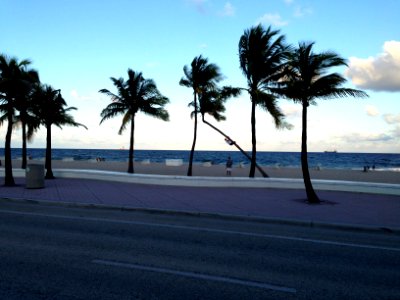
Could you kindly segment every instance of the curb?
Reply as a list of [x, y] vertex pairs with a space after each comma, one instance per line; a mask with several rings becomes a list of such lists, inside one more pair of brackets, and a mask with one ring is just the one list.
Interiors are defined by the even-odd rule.
[[342, 223], [331, 223], [315, 221], [306, 221], [293, 219], [281, 218], [256, 217], [252, 216], [215, 213], [196, 212], [173, 210], [166, 210], [150, 208], [140, 208], [108, 205], [102, 204], [92, 204], [76, 203], [57, 201], [40, 200], [2, 197], [0, 198], [0, 202], [23, 203], [38, 205], [54, 206], [72, 208], [98, 209], [107, 210], [115, 210], [131, 212], [141, 212], [149, 214], [161, 214], [175, 216], [184, 216], [215, 219], [237, 221], [247, 221], [259, 223], [283, 225], [298, 226], [313, 228], [332, 229], [344, 231], [364, 232], [390, 234], [400, 234], [400, 228], [395, 227], [373, 226]]

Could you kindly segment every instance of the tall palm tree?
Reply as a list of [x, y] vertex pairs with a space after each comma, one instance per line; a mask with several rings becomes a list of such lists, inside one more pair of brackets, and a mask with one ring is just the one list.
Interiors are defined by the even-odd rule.
[[44, 125], [46, 128], [46, 153], [45, 164], [46, 172], [45, 179], [54, 179], [52, 168], [52, 124], [60, 128], [66, 125], [78, 127], [81, 126], [87, 129], [85, 125], [75, 122], [73, 116], [69, 114], [69, 112], [77, 109], [74, 107], [66, 107], [67, 103], [62, 97], [60, 90], [54, 90], [50, 85], [37, 85], [32, 95], [32, 99], [35, 104], [31, 109], [36, 118], [36, 122], [31, 123], [32, 128], [37, 129], [40, 125]]
[[250, 95], [251, 101], [251, 120], [252, 142], [252, 150], [251, 163], [249, 177], [254, 177], [255, 173], [256, 157], [256, 118], [255, 113], [257, 104], [270, 113], [274, 120], [275, 124], [279, 129], [283, 124], [283, 115], [277, 105], [277, 99], [270, 91], [270, 87], [281, 78], [284, 61], [288, 53], [289, 47], [285, 45], [285, 37], [279, 34], [279, 30], [272, 30], [270, 26], [265, 30], [261, 24], [245, 31], [241, 37], [239, 43], [239, 52], [240, 66], [245, 77], [246, 77], [248, 86], [247, 90]]
[[[180, 80], [179, 85], [194, 89], [193, 90], [193, 101], [194, 111], [197, 112], [198, 111], [198, 99], [201, 94], [205, 91], [214, 91], [217, 87], [217, 83], [222, 80], [222, 75], [217, 65], [209, 63], [207, 58], [203, 58], [201, 54], [200, 56], [194, 58], [190, 66], [185, 65], [183, 69], [185, 76]], [[193, 160], [197, 136], [197, 113], [195, 113], [194, 116], [194, 130], [192, 146], [191, 148], [187, 176], [192, 176], [192, 170]]]
[[320, 200], [314, 190], [311, 182], [308, 165], [307, 146], [307, 110], [310, 104], [316, 104], [316, 99], [327, 99], [349, 97], [368, 97], [364, 91], [341, 87], [346, 81], [340, 74], [334, 73], [328, 73], [329, 68], [346, 66], [346, 61], [337, 54], [333, 52], [324, 52], [317, 54], [313, 52], [313, 47], [314, 43], [309, 43], [301, 42], [291, 55], [287, 67], [287, 75], [279, 84], [277, 92], [294, 101], [302, 105], [302, 132], [301, 155], [301, 160], [303, 176], [307, 197], [309, 203], [320, 203]]
[[[205, 120], [205, 115], [208, 114], [211, 116], [217, 121], [222, 121], [227, 119], [223, 114], [225, 111], [225, 102], [231, 97], [236, 97], [241, 93], [241, 89], [237, 88], [227, 87], [222, 87], [224, 88], [212, 91], [207, 91], [202, 93], [199, 99], [199, 112], [202, 117], [202, 121], [216, 131], [223, 135], [227, 143], [234, 146], [244, 155], [251, 161], [251, 157], [229, 136], [212, 124]], [[256, 167], [264, 177], [268, 177], [264, 170], [256, 163]], [[193, 111], [192, 115], [195, 113]], [[190, 104], [193, 105], [193, 102]]]
[[136, 114], [140, 111], [148, 115], [165, 121], [169, 121], [169, 115], [167, 111], [164, 107], [169, 101], [169, 99], [161, 94], [157, 88], [155, 82], [151, 79], [147, 79], [143, 78], [142, 73], [128, 69], [128, 80], [126, 81], [122, 78], [117, 79], [110, 78], [117, 89], [117, 94], [115, 94], [106, 89], [101, 89], [99, 92], [110, 97], [112, 101], [112, 103], [102, 110], [100, 124], [104, 121], [119, 115], [123, 115], [122, 125], [119, 130], [119, 135], [125, 130], [128, 123], [130, 122], [130, 141], [129, 154], [128, 173], [134, 173], [134, 141], [135, 119]]
[[27, 163], [27, 140], [29, 140], [27, 133], [27, 128], [30, 117], [28, 114], [28, 111], [33, 104], [30, 95], [32, 92], [35, 84], [39, 84], [39, 76], [37, 70], [27, 69], [21, 72], [21, 86], [19, 90], [19, 94], [16, 103], [16, 107], [19, 112], [19, 116], [17, 116], [17, 121], [21, 124], [22, 134], [22, 163], [21, 168], [25, 170]]
[[31, 75], [30, 72], [27, 68], [31, 62], [27, 60], [18, 61], [18, 59], [14, 57], [10, 58], [3, 54], [0, 54], [0, 110], [3, 114], [0, 118], [0, 124], [7, 120], [7, 129], [5, 141], [5, 186], [13, 186], [15, 183], [12, 172], [11, 149], [11, 141], [13, 125], [16, 123], [15, 113], [19, 103], [21, 103], [21, 99], [25, 97], [28, 90], [29, 82], [28, 78], [36, 71], [33, 71]]

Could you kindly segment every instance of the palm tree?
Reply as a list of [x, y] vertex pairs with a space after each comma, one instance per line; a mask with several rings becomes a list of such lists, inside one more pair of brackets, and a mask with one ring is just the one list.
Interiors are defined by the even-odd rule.
[[33, 104], [31, 100], [30, 95], [33, 89], [35, 84], [39, 84], [39, 76], [37, 71], [33, 70], [22, 70], [21, 75], [22, 83], [20, 89], [20, 93], [17, 99], [16, 103], [16, 107], [19, 112], [19, 116], [17, 116], [17, 122], [21, 123], [22, 135], [22, 163], [21, 168], [25, 170], [27, 163], [27, 141], [29, 138], [27, 135], [27, 128], [30, 118], [28, 111]]
[[67, 103], [62, 97], [60, 90], [54, 90], [50, 85], [37, 85], [32, 95], [32, 98], [35, 104], [31, 109], [36, 118], [36, 122], [31, 122], [33, 130], [37, 130], [41, 124], [46, 127], [46, 153], [45, 164], [46, 172], [45, 179], [54, 179], [52, 168], [52, 124], [60, 128], [65, 125], [74, 126], [76, 127], [81, 126], [87, 129], [85, 125], [75, 122], [74, 118], [68, 113], [77, 108], [73, 107], [66, 107]]
[[29, 60], [23, 60], [19, 62], [17, 58], [10, 58], [3, 54], [0, 54], [0, 110], [3, 114], [0, 118], [0, 124], [7, 120], [7, 129], [5, 141], [5, 186], [13, 186], [15, 183], [12, 172], [11, 149], [11, 141], [13, 125], [16, 123], [15, 114], [16, 109], [25, 97], [29, 90], [29, 84], [33, 78], [37, 75], [36, 71], [27, 70], [27, 66], [31, 63]]
[[117, 89], [117, 94], [115, 94], [106, 89], [101, 89], [99, 92], [110, 97], [112, 101], [112, 103], [102, 110], [100, 124], [106, 120], [122, 114], [123, 116], [122, 124], [119, 130], [119, 134], [121, 135], [130, 121], [130, 136], [129, 159], [128, 173], [134, 173], [134, 167], [133, 163], [134, 159], [134, 141], [135, 119], [136, 114], [140, 111], [148, 115], [165, 121], [169, 121], [169, 115], [167, 111], [164, 107], [169, 101], [169, 99], [161, 94], [157, 88], [155, 82], [151, 79], [147, 79], [143, 78], [142, 73], [128, 69], [128, 80], [111, 78], [113, 83]]
[[[205, 91], [214, 91], [217, 87], [217, 83], [222, 80], [222, 75], [217, 65], [209, 63], [207, 58], [203, 58], [200, 54], [200, 56], [194, 58], [192, 62], [190, 67], [185, 65], [183, 69], [185, 77], [181, 78], [179, 84], [182, 86], [188, 87], [193, 89], [193, 94], [194, 98], [193, 102], [194, 110], [196, 112], [198, 111], [198, 99], [201, 94]], [[197, 113], [195, 113], [194, 116], [194, 133], [192, 145], [190, 153], [188, 171], [186, 176], [192, 176], [192, 169], [194, 153], [196, 143], [197, 135]]]
[[[203, 122], [224, 136], [225, 140], [229, 145], [233, 145], [243, 154], [251, 161], [251, 157], [229, 136], [219, 129], [210, 123], [205, 119], [205, 115], [208, 114], [213, 117], [217, 122], [222, 121], [227, 119], [223, 114], [225, 111], [225, 107], [224, 103], [231, 97], [236, 97], [241, 93], [241, 89], [237, 88], [227, 87], [222, 87], [224, 88], [213, 91], [207, 91], [202, 93], [199, 99], [199, 113], [201, 114]], [[256, 167], [264, 177], [269, 177], [260, 166], [256, 162]], [[191, 105], [194, 105], [192, 101]], [[196, 112], [192, 112], [192, 116], [193, 114]]]
[[283, 120], [283, 115], [277, 105], [277, 99], [270, 91], [270, 87], [282, 77], [283, 63], [288, 53], [289, 47], [284, 44], [285, 37], [279, 34], [278, 30], [272, 30], [270, 26], [265, 30], [261, 24], [246, 31], [241, 37], [239, 43], [239, 50], [240, 66], [245, 77], [246, 77], [248, 86], [247, 90], [250, 95], [252, 105], [251, 110], [252, 149], [251, 163], [249, 177], [254, 177], [255, 173], [256, 157], [256, 120], [255, 113], [257, 104], [270, 113], [274, 120], [275, 124], [278, 128], [284, 125]]
[[287, 75], [279, 84], [277, 92], [294, 101], [302, 105], [302, 131], [301, 160], [303, 176], [307, 197], [309, 203], [320, 203], [320, 200], [314, 190], [311, 181], [308, 167], [307, 144], [307, 109], [310, 104], [316, 104], [316, 99], [327, 99], [349, 97], [367, 97], [366, 93], [362, 91], [348, 88], [340, 87], [347, 81], [340, 74], [334, 73], [327, 73], [329, 68], [346, 66], [345, 60], [333, 52], [323, 52], [319, 54], [313, 53], [313, 43], [300, 42], [298, 48], [293, 51], [288, 62], [287, 69]]

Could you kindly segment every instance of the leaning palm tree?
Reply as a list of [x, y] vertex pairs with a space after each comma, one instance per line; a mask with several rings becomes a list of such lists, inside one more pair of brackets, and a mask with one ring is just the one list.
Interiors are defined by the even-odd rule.
[[307, 197], [309, 203], [320, 203], [320, 200], [314, 190], [311, 182], [308, 165], [307, 146], [307, 109], [310, 104], [316, 104], [316, 99], [327, 99], [349, 97], [367, 97], [366, 93], [362, 91], [348, 88], [340, 87], [347, 81], [340, 74], [334, 73], [328, 73], [329, 68], [346, 66], [346, 61], [337, 54], [333, 52], [324, 52], [317, 54], [313, 52], [313, 43], [300, 42], [298, 48], [293, 51], [287, 65], [287, 75], [279, 84], [277, 92], [294, 101], [302, 105], [302, 132], [301, 155], [301, 161], [303, 176]]
[[284, 44], [285, 37], [279, 34], [278, 30], [272, 30], [270, 26], [265, 30], [261, 24], [246, 31], [241, 37], [239, 43], [239, 50], [240, 66], [245, 77], [246, 77], [248, 86], [247, 90], [250, 95], [251, 101], [251, 120], [252, 142], [252, 150], [251, 163], [249, 177], [254, 177], [255, 173], [256, 157], [256, 106], [258, 105], [270, 113], [274, 120], [275, 124], [279, 129], [283, 124], [283, 115], [277, 105], [277, 99], [270, 91], [270, 87], [281, 78], [284, 61], [288, 53], [289, 47]]
[[[231, 97], [236, 97], [241, 93], [241, 89], [237, 88], [227, 87], [222, 87], [224, 88], [212, 91], [207, 91], [202, 93], [199, 99], [199, 113], [201, 114], [203, 122], [219, 133], [224, 136], [226, 142], [230, 145], [234, 146], [244, 155], [251, 161], [251, 157], [229, 136], [212, 124], [205, 119], [205, 115], [207, 114], [213, 117], [217, 122], [222, 121], [227, 119], [223, 114], [225, 111], [225, 102]], [[262, 175], [264, 177], [268, 177], [264, 170], [256, 163], [256, 167]], [[195, 113], [193, 110], [192, 115]], [[193, 102], [190, 104], [193, 106]]]
[[67, 103], [62, 97], [60, 90], [54, 90], [50, 85], [37, 85], [32, 95], [32, 99], [35, 104], [30, 110], [34, 114], [36, 122], [31, 120], [29, 135], [32, 134], [31, 130], [37, 130], [41, 124], [46, 127], [46, 151], [45, 164], [46, 172], [45, 179], [55, 179], [52, 169], [52, 124], [60, 128], [63, 126], [67, 125], [76, 127], [81, 126], [87, 129], [85, 125], [75, 122], [74, 118], [69, 113], [69, 112], [77, 109], [74, 107], [66, 107]]
[[[217, 83], [222, 80], [222, 75], [217, 65], [209, 63], [207, 58], [203, 58], [200, 54], [200, 56], [194, 58], [190, 66], [185, 65], [183, 69], [185, 77], [181, 78], [179, 84], [186, 87], [193, 89], [193, 101], [194, 111], [198, 112], [198, 99], [201, 94], [205, 91], [214, 91], [217, 87]], [[188, 167], [187, 176], [192, 176], [192, 170], [193, 160], [197, 136], [197, 113], [194, 113], [194, 130], [192, 146], [191, 148]]]
[[25, 95], [27, 83], [27, 76], [29, 72], [26, 67], [30, 64], [29, 60], [18, 61], [18, 59], [14, 57], [10, 58], [3, 54], [0, 54], [0, 110], [3, 114], [0, 118], [0, 124], [7, 120], [7, 129], [5, 141], [5, 186], [11, 186], [15, 185], [12, 171], [11, 150], [11, 144], [12, 130], [16, 120], [16, 111], [19, 102]]
[[128, 69], [128, 80], [126, 81], [122, 78], [117, 79], [110, 78], [117, 89], [117, 94], [115, 94], [106, 89], [101, 89], [99, 92], [110, 97], [112, 101], [112, 103], [102, 110], [100, 124], [104, 121], [119, 115], [123, 115], [122, 125], [119, 130], [119, 135], [125, 130], [128, 123], [130, 122], [130, 141], [129, 152], [128, 173], [134, 173], [134, 141], [135, 119], [136, 114], [140, 111], [148, 115], [165, 121], [169, 121], [169, 115], [167, 111], [164, 107], [169, 101], [169, 99], [161, 94], [157, 88], [155, 82], [151, 79], [147, 79], [143, 78], [142, 73]]

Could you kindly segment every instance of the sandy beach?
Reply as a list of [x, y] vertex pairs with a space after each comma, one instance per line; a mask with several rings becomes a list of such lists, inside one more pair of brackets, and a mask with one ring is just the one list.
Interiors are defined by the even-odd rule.
[[[367, 172], [360, 170], [350, 170], [328, 169], [315, 170], [311, 169], [310, 171], [312, 179], [340, 180], [349, 181], [374, 182], [379, 183], [389, 183], [400, 184], [400, 172], [390, 171], [381, 171], [371, 170]], [[128, 162], [90, 161], [67, 161], [53, 160], [52, 165], [53, 169], [81, 169], [100, 170], [122, 172], [126, 172], [128, 167]], [[183, 164], [179, 166], [168, 166], [162, 163], [134, 162], [135, 173], [140, 174], [178, 175], [185, 176], [187, 172], [187, 164]], [[226, 176], [225, 166], [221, 165], [203, 165], [193, 164], [193, 176], [213, 176], [218, 177]], [[300, 168], [284, 168], [265, 167], [263, 168], [271, 178], [302, 178], [302, 173]], [[249, 171], [249, 166], [240, 167], [239, 165], [234, 165], [232, 171], [232, 177], [248, 177]], [[18, 168], [22, 161], [13, 161], [13, 167]], [[29, 161], [29, 163], [45, 163], [42, 161]], [[256, 177], [261, 177], [261, 175], [256, 169]]]

